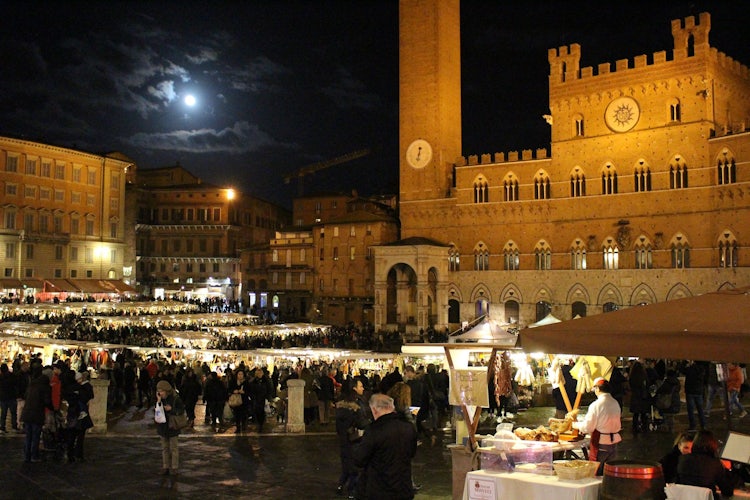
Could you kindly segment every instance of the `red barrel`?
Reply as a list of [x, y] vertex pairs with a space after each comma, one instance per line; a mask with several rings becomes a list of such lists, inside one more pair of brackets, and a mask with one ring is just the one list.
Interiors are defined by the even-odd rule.
[[599, 496], [599, 500], [666, 500], [665, 483], [661, 466], [658, 462], [621, 460], [605, 463], [602, 482]]

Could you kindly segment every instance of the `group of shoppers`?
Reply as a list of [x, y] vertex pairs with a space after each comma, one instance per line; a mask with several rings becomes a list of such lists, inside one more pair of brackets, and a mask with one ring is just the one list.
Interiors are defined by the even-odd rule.
[[[68, 464], [84, 460], [84, 439], [87, 430], [94, 425], [89, 413], [89, 403], [94, 397], [94, 392], [89, 380], [89, 373], [84, 368], [80, 371], [73, 370], [66, 362], [59, 360], [48, 366], [43, 366], [40, 357], [33, 357], [28, 361], [17, 359], [16, 368], [12, 371], [5, 362], [0, 365], [0, 432], [6, 433], [9, 416], [11, 428], [24, 434], [24, 461], [29, 463], [41, 461], [41, 450], [45, 447], [55, 451], [63, 451]], [[46, 434], [46, 444], [42, 441], [43, 430]]]

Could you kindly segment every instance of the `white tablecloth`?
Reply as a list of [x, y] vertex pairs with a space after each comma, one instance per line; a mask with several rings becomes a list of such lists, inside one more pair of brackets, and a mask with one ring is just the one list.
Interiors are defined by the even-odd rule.
[[[463, 499], [467, 500], [597, 500], [601, 481], [600, 477], [577, 480], [563, 480], [554, 475], [544, 475], [520, 472], [512, 472], [508, 473], [480, 470], [469, 472], [466, 477]], [[494, 497], [490, 494], [494, 488]]]

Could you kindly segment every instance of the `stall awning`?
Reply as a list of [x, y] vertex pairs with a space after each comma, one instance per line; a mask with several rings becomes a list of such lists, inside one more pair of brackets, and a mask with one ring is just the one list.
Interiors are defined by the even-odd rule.
[[27, 288], [42, 289], [44, 285], [44, 281], [40, 279], [34, 278], [24, 278], [20, 280], [23, 287]]
[[18, 289], [22, 287], [20, 280], [13, 278], [2, 278], [0, 281], [0, 288], [5, 289]]
[[64, 279], [46, 279], [45, 282], [45, 292], [55, 293], [64, 292], [77, 292], [78, 288], [71, 283]]
[[120, 293], [135, 293], [136, 291], [135, 287], [132, 286], [119, 279], [109, 279], [105, 280], [109, 287], [111, 287], [115, 292]]
[[80, 291], [84, 293], [113, 293], [116, 292], [109, 287], [105, 285], [107, 283], [103, 280], [95, 279], [71, 279], [70, 282]]

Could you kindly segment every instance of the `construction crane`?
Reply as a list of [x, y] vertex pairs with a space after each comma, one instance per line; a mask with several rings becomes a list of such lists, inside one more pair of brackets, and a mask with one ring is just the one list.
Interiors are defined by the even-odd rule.
[[328, 168], [332, 166], [339, 165], [365, 156], [371, 153], [371, 150], [366, 148], [348, 153], [334, 158], [314, 163], [300, 168], [284, 177], [284, 183], [289, 184], [292, 179], [297, 179], [298, 195], [300, 198], [304, 193], [304, 177], [313, 174], [318, 171]]

